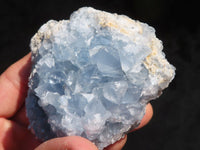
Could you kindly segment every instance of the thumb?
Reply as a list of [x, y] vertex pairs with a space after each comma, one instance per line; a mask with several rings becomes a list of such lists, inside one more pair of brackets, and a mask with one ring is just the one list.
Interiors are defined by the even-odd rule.
[[47, 141], [39, 145], [35, 150], [98, 150], [96, 146], [93, 143], [86, 139], [78, 136], [69, 136], [67, 137], [55, 138]]

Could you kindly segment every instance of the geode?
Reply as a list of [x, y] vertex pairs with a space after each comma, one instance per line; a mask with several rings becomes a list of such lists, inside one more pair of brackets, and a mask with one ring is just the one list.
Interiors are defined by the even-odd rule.
[[145, 106], [151, 100], [159, 96], [164, 88], [166, 88], [174, 77], [175, 73], [175, 68], [168, 63], [162, 50], [163, 49], [162, 42], [156, 38], [154, 29], [146, 24], [133, 20], [126, 16], [108, 13], [88, 7], [84, 7], [73, 13], [69, 20], [56, 21], [52, 20], [43, 25], [31, 40], [32, 60], [32, 71], [29, 80], [29, 87], [28, 96], [26, 99], [26, 108], [31, 127], [38, 139], [45, 141], [52, 138], [75, 135], [84, 137], [95, 143], [100, 150], [122, 138], [128, 131], [138, 126], [145, 113]]

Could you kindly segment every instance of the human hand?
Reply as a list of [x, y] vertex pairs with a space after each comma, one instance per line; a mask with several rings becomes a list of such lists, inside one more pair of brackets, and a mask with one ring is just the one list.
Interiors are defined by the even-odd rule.
[[[28, 81], [28, 77], [30, 73], [31, 67], [31, 53], [30, 53], [24, 57], [8, 68], [5, 72], [1, 74], [0, 79], [0, 150], [33, 150], [31, 149], [40, 150], [67, 150], [65, 149], [72, 150], [97, 150], [96, 146], [92, 143], [86, 139], [81, 137], [75, 136], [71, 136], [59, 138], [55, 138], [42, 143], [36, 139], [34, 135], [28, 129], [28, 125], [29, 123], [25, 111], [25, 99], [27, 95], [28, 86], [27, 85]], [[146, 108], [146, 113], [137, 129], [141, 128], [148, 123], [151, 118], [153, 114], [152, 106], [149, 103]], [[119, 150], [123, 147], [127, 139], [126, 135], [124, 138], [117, 142], [107, 147], [106, 150]]]

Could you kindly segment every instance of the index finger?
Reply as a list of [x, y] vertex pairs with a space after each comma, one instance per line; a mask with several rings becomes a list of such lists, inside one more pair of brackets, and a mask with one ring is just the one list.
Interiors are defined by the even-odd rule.
[[27, 87], [29, 72], [30, 74], [31, 64], [31, 53], [29, 53], [21, 59], [9, 67], [6, 71], [1, 74], [0, 79], [0, 117], [3, 117], [8, 118], [13, 116], [23, 104], [27, 93], [28, 85]]

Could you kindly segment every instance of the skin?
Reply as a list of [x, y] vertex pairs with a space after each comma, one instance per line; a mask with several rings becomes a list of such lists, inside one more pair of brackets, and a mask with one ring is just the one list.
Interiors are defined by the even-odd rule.
[[[42, 143], [42, 142], [38, 141], [28, 128], [29, 123], [27, 118], [25, 114], [25, 106], [24, 102], [27, 95], [28, 86], [27, 85], [30, 72], [31, 68], [31, 52], [24, 57], [9, 67], [6, 71], [1, 74], [0, 79], [0, 139], [0, 150], [25, 150], [29, 149], [42, 150], [97, 150], [97, 147], [92, 143], [86, 139], [81, 137], [75, 136], [71, 136], [59, 138], [52, 139]], [[141, 128], [149, 122], [152, 117], [153, 113], [152, 105], [148, 104], [146, 108], [146, 113], [137, 129]], [[121, 150], [125, 144], [127, 139], [127, 135], [124, 138], [113, 144], [104, 149], [106, 150]]]

